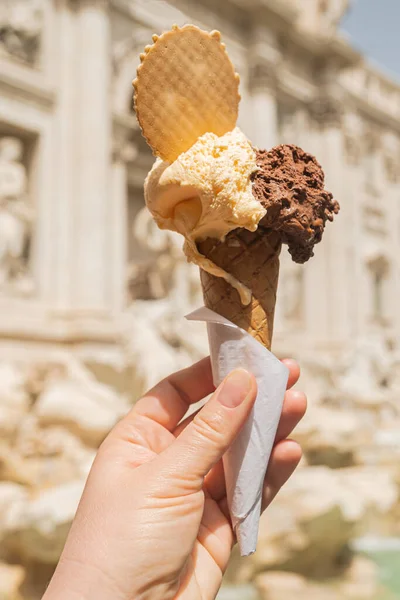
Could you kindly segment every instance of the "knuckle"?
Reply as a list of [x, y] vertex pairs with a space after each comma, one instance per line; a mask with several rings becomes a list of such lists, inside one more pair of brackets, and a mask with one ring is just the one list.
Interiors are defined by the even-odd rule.
[[223, 416], [217, 413], [211, 414], [203, 414], [199, 413], [193, 420], [193, 427], [198, 437], [205, 440], [220, 443], [225, 439], [225, 431], [226, 429]]

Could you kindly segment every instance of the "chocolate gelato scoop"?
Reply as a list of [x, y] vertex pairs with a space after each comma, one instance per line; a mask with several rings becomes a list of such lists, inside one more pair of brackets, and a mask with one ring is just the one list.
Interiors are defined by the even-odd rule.
[[321, 241], [326, 221], [332, 221], [335, 214], [339, 213], [339, 205], [330, 192], [324, 190], [324, 174], [322, 168], [314, 157], [295, 145], [280, 145], [269, 151], [255, 149], [256, 153], [256, 161], [259, 168], [252, 176], [253, 184], [253, 194], [268, 211], [259, 224], [263, 227], [279, 232], [282, 237], [282, 242], [288, 245], [288, 249], [294, 261], [298, 263], [304, 263], [313, 256], [314, 245]]

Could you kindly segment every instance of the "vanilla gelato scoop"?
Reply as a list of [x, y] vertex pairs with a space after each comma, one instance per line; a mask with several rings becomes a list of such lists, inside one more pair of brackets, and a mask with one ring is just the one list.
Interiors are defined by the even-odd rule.
[[160, 228], [178, 232], [185, 237], [184, 249], [187, 259], [211, 274], [222, 277], [237, 289], [244, 303], [248, 303], [250, 291], [227, 272], [198, 252], [197, 243], [212, 238], [223, 241], [229, 232], [240, 227], [255, 232], [259, 223], [266, 213], [266, 208], [253, 196], [251, 176], [257, 171], [256, 154], [248, 140], [238, 127], [231, 131], [220, 137], [212, 133], [206, 133], [187, 151], [183, 153], [171, 164], [158, 158], [146, 179], [144, 188], [146, 204]]

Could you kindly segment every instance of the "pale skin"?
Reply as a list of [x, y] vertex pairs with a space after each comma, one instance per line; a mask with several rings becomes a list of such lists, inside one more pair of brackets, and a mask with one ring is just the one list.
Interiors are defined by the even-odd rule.
[[[74, 521], [58, 566], [43, 600], [215, 600], [235, 541], [229, 517], [221, 458], [248, 417], [256, 397], [256, 383], [253, 376], [241, 369], [233, 372], [214, 392], [209, 359], [204, 360], [165, 379], [139, 400], [129, 414], [116, 425], [100, 447], [91, 471]], [[290, 389], [298, 380], [299, 368], [293, 360], [286, 360], [290, 375], [283, 410], [264, 486], [264, 508], [269, 504], [295, 469], [301, 457], [301, 447], [287, 438], [306, 411], [306, 398], [302, 392]], [[184, 420], [188, 407], [212, 393], [211, 398], [200, 411]]]

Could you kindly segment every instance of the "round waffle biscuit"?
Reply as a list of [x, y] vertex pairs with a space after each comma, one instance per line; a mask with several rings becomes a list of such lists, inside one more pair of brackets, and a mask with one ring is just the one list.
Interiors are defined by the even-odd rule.
[[239, 91], [239, 79], [220, 39], [220, 33], [216, 31], [208, 33], [192, 25], [186, 25], [181, 28], [174, 26], [172, 30], [157, 36], [153, 36], [154, 43], [146, 47], [137, 71], [137, 77], [134, 81], [134, 101], [136, 114], [144, 136], [155, 155], [171, 163], [183, 152], [189, 149], [201, 135], [210, 132], [220, 136], [232, 130], [236, 125], [240, 98]]

